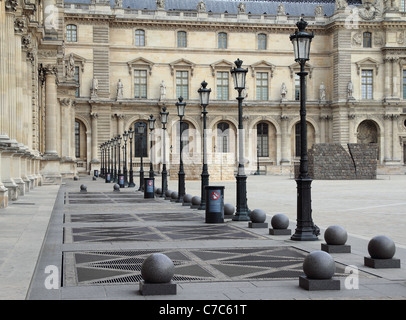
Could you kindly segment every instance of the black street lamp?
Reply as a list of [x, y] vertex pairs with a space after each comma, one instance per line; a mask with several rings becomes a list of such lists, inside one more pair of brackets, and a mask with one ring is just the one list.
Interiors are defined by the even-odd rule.
[[232, 220], [236, 221], [249, 221], [249, 210], [247, 204], [247, 200], [246, 181], [247, 177], [245, 173], [244, 164], [244, 141], [243, 118], [242, 102], [244, 98], [242, 95], [242, 91], [245, 89], [245, 85], [246, 75], [248, 70], [241, 67], [243, 62], [238, 58], [235, 62], [236, 67], [231, 70], [234, 82], [234, 87], [238, 92], [238, 97], [236, 98], [238, 101], [238, 131], [239, 147], [238, 166], [238, 170], [236, 178], [237, 189], [236, 194], [237, 203], [236, 208], [236, 213]]
[[[115, 177], [114, 176], [114, 169], [113, 164], [114, 166], [113, 159], [114, 161], [113, 153], [114, 143], [114, 139], [112, 139], [114, 138], [110, 139], [110, 144], [109, 142], [110, 150], [110, 158], [111, 156], [110, 161], [111, 168], [110, 170], [111, 174], [111, 178]], [[113, 182], [115, 181], [113, 180], [112, 180]]]
[[200, 99], [200, 103], [202, 107], [203, 123], [203, 163], [201, 177], [201, 203], [198, 209], [202, 210], [206, 210], [206, 196], [205, 187], [209, 185], [209, 176], [207, 164], [207, 142], [206, 121], [206, 117], [207, 113], [206, 108], [209, 103], [209, 98], [211, 90], [206, 88], [208, 83], [204, 80], [201, 84], [201, 88], [198, 89]]
[[129, 183], [128, 187], [135, 187], [135, 185], [133, 179], [133, 173], [132, 156], [132, 140], [134, 136], [134, 132], [132, 129], [132, 127], [130, 127], [128, 133], [130, 141], [130, 162], [129, 179]]
[[167, 122], [169, 113], [166, 108], [165, 105], [160, 113], [163, 132], [163, 136], [162, 138], [163, 142], [162, 149], [162, 161], [163, 165], [162, 170], [162, 191], [160, 197], [164, 197], [168, 187], [167, 184], [167, 178], [166, 157], [166, 136], [165, 138], [166, 126]]
[[100, 176], [100, 177], [104, 177], [104, 155], [103, 142], [100, 146], [101, 163]]
[[116, 138], [117, 143], [118, 161], [118, 175], [117, 180], [118, 184], [120, 184], [121, 168], [121, 162], [120, 158], [121, 148], [121, 142], [122, 138], [119, 134]]
[[297, 226], [295, 232], [291, 237], [292, 240], [309, 241], [318, 240], [319, 229], [314, 224], [312, 219], [311, 198], [311, 184], [312, 180], [308, 174], [307, 136], [306, 109], [306, 77], [308, 74], [305, 70], [305, 65], [309, 58], [311, 41], [314, 36], [313, 32], [309, 33], [305, 31], [308, 23], [301, 18], [297, 23], [298, 31], [296, 30], [294, 34], [290, 35], [290, 39], [293, 45], [295, 59], [300, 65], [300, 72], [296, 73], [300, 76], [300, 144], [301, 149], [299, 177], [296, 179], [297, 187]]
[[112, 138], [112, 141], [114, 148], [113, 147], [114, 153], [114, 165], [113, 178], [113, 182], [117, 182], [117, 150], [117, 138], [115, 137], [116, 138]]
[[140, 184], [139, 191], [142, 191], [144, 187], [144, 178], [143, 159], [143, 150], [144, 152], [143, 143], [143, 136], [145, 131], [145, 127], [144, 123], [140, 123], [137, 128], [138, 133], [141, 137], [140, 141], [141, 147], [141, 161], [139, 175], [140, 180]]
[[152, 114], [151, 114], [149, 119], [148, 120], [148, 124], [150, 131], [150, 163], [149, 178], [153, 178], [154, 177], [153, 162], [153, 153], [152, 149], [153, 145], [153, 132], [155, 124], [156, 119], [154, 119]]
[[260, 171], [259, 158], [259, 153], [260, 149], [258, 144], [257, 147], [257, 170], [256, 175], [260, 175]]
[[124, 179], [124, 186], [128, 186], [127, 167], [127, 147], [128, 135], [127, 131], [124, 131], [123, 137], [124, 143], [123, 147], [124, 151], [123, 155], [124, 161], [123, 167]]
[[185, 194], [185, 174], [183, 166], [183, 162], [182, 153], [183, 149], [182, 134], [182, 120], [184, 116], [185, 112], [186, 104], [187, 103], [183, 102], [183, 97], [180, 96], [178, 99], [178, 102], [176, 102], [177, 112], [180, 119], [179, 127], [180, 137], [180, 162], [178, 176], [178, 197], [177, 202], [182, 202]]

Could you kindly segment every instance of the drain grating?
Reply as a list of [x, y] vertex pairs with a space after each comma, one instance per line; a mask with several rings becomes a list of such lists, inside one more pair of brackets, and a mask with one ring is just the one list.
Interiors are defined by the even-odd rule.
[[172, 240], [176, 241], [195, 240], [214, 240], [237, 239], [268, 239], [263, 236], [229, 225], [196, 225], [194, 226], [178, 226], [156, 227], [135, 226], [127, 227], [76, 227], [73, 228], [65, 227], [65, 243], [92, 242], [108, 242], [141, 241], [165, 241]]
[[[64, 285], [69, 286], [103, 284], [125, 284], [136, 283], [141, 280], [141, 266], [143, 261], [153, 253], [162, 253], [166, 255], [174, 262], [175, 270], [173, 280], [179, 282], [204, 282], [227, 281], [272, 280], [285, 280], [294, 279], [303, 274], [303, 261], [307, 253], [293, 247], [281, 247], [243, 248], [201, 249], [137, 250], [123, 251], [64, 252]], [[348, 276], [344, 271], [344, 266], [337, 263], [335, 277]]]

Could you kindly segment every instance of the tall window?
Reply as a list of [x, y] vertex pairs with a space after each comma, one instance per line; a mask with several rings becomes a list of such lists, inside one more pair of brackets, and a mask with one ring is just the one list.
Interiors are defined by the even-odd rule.
[[258, 50], [266, 50], [267, 48], [267, 35], [265, 34], [258, 34]]
[[403, 99], [406, 99], [406, 69], [404, 70], [403, 71]]
[[176, 71], [176, 93], [177, 97], [178, 97], [182, 96], [184, 99], [188, 99], [188, 71]]
[[300, 79], [299, 75], [295, 74], [295, 100], [298, 101], [300, 100]]
[[257, 126], [257, 136], [258, 156], [261, 157], [269, 157], [269, 149], [268, 145], [269, 141], [268, 134], [268, 124], [264, 123], [259, 123]]
[[256, 75], [256, 99], [259, 100], [268, 100], [268, 73], [266, 72], [257, 72]]
[[77, 42], [77, 26], [72, 24], [68, 24], [66, 28], [67, 28], [66, 31], [67, 31], [66, 38], [67, 42]]
[[80, 85], [79, 70], [79, 66], [75, 66], [74, 71], [74, 79], [76, 83], [77, 87], [76, 89], [75, 96], [78, 97], [80, 96]]
[[402, 12], [406, 12], [406, 0], [401, 0], [400, 3], [400, 11]]
[[372, 46], [372, 34], [369, 32], [364, 32], [363, 35], [363, 47], [366, 48], [371, 48]]
[[134, 97], [137, 98], [147, 98], [147, 71], [145, 70], [134, 70]]
[[180, 48], [186, 48], [187, 46], [187, 35], [185, 31], [178, 31], [177, 34], [177, 46]]
[[217, 99], [220, 100], [228, 100], [229, 98], [229, 94], [228, 96], [229, 90], [229, 72], [217, 72]]
[[135, 45], [139, 47], [141, 47], [145, 46], [145, 32], [146, 31], [139, 29], [135, 31]]
[[373, 99], [373, 70], [362, 70], [361, 79], [361, 98], [364, 99]]
[[217, 142], [216, 151], [218, 152], [225, 153], [229, 152], [229, 124], [225, 122], [221, 122], [217, 124]]
[[227, 49], [227, 33], [221, 32], [218, 35], [218, 48], [221, 49]]
[[80, 123], [77, 121], [75, 121], [75, 156], [76, 158], [80, 158]]
[[[147, 139], [148, 131], [147, 133], [148, 128], [146, 124], [146, 123], [139, 121], [134, 124], [134, 132], [135, 130], [134, 139], [134, 157], [143, 157], [147, 157]], [[144, 126], [144, 134], [141, 136], [138, 132], [138, 127], [140, 126]]]

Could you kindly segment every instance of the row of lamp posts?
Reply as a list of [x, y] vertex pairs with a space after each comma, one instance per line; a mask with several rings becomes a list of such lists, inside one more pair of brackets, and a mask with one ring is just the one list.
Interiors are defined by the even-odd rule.
[[[312, 180], [309, 176], [308, 171], [307, 140], [306, 107], [306, 80], [305, 63], [309, 60], [310, 46], [314, 34], [305, 31], [307, 24], [302, 17], [297, 24], [298, 31], [289, 36], [294, 48], [295, 60], [301, 66], [298, 74], [300, 78], [300, 119], [301, 137], [300, 141], [301, 149], [299, 174], [296, 180], [297, 186], [297, 227], [291, 239], [305, 241], [317, 240], [318, 231], [312, 220], [311, 197], [311, 184]], [[234, 87], [238, 92], [238, 142], [239, 153], [238, 158], [238, 169], [236, 177], [236, 211], [233, 221], [249, 221], [249, 211], [247, 203], [246, 177], [244, 165], [244, 136], [242, 103], [244, 98], [242, 92], [245, 88], [247, 69], [242, 68], [243, 61], [236, 59], [234, 68], [230, 71], [234, 82]], [[132, 160], [132, 140], [135, 132], [130, 128], [129, 132], [125, 131], [122, 137], [120, 135], [102, 144], [101, 149], [102, 160], [101, 175], [106, 178], [106, 182], [111, 179], [116, 183], [121, 175], [120, 162], [120, 149], [121, 139], [124, 139], [123, 151], [125, 160], [127, 158], [126, 151], [127, 139], [130, 138], [130, 159], [129, 184], [127, 180], [127, 161], [124, 161], [122, 184], [134, 188]], [[203, 114], [203, 164], [201, 176], [201, 204], [199, 209], [206, 209], [206, 196], [205, 187], [209, 185], [209, 176], [207, 164], [207, 147], [206, 108], [209, 104], [209, 98], [211, 90], [207, 88], [207, 82], [203, 81], [198, 91]], [[178, 202], [182, 201], [185, 194], [185, 175], [182, 154], [183, 150], [182, 131], [182, 123], [185, 112], [186, 104], [180, 96], [176, 105], [180, 123], [180, 160], [178, 176]], [[163, 145], [162, 196], [167, 190], [167, 177], [165, 141], [166, 126], [169, 114], [164, 106], [160, 113], [163, 131]], [[148, 121], [151, 137], [150, 141], [152, 150], [152, 136], [154, 128], [155, 120], [151, 114]], [[144, 182], [143, 160], [141, 151], [140, 185], [142, 191]], [[138, 134], [142, 137], [145, 129], [145, 125], [138, 125]], [[153, 163], [151, 158], [149, 175], [150, 179], [154, 176]], [[116, 147], [118, 147], [118, 174], [116, 170]], [[259, 167], [256, 173], [259, 174]]]

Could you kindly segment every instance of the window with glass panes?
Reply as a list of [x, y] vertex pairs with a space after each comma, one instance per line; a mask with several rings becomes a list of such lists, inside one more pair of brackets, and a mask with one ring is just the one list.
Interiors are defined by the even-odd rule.
[[181, 31], [177, 32], [177, 45], [179, 48], [183, 48], [187, 47], [187, 35], [185, 31]]
[[406, 69], [404, 69], [403, 72], [403, 99], [406, 99]]
[[188, 99], [188, 71], [176, 71], [176, 96], [178, 97], [182, 96], [184, 99]]
[[221, 32], [218, 35], [218, 48], [221, 49], [227, 49], [227, 33]]
[[79, 66], [75, 66], [74, 71], [74, 79], [76, 83], [77, 87], [76, 89], [75, 96], [78, 97], [80, 96], [80, 85], [79, 70]]
[[268, 157], [269, 155], [269, 147], [268, 142], [269, 144], [268, 137], [268, 124], [264, 123], [259, 123], [257, 126], [257, 139], [258, 153], [258, 157]]
[[259, 100], [268, 100], [268, 73], [266, 72], [257, 72], [256, 75], [256, 99]]
[[295, 74], [295, 100], [299, 101], [300, 99], [300, 79], [299, 75]]
[[363, 35], [363, 47], [366, 48], [371, 48], [372, 46], [372, 34], [369, 32], [364, 32]]
[[145, 46], [145, 31], [140, 29], [139, 29], [135, 31], [135, 45], [138, 46], [142, 47]]
[[402, 12], [406, 12], [406, 0], [401, 0], [400, 3], [400, 11]]
[[[139, 121], [134, 124], [134, 132], [135, 130], [134, 137], [134, 157], [147, 157], [147, 139], [148, 131], [147, 133], [148, 128], [146, 123]], [[138, 133], [138, 127], [140, 127], [141, 126], [145, 127], [144, 128], [144, 132], [142, 135]]]
[[66, 28], [67, 28], [66, 31], [67, 31], [66, 38], [67, 42], [77, 42], [77, 26], [72, 24], [68, 24]]
[[75, 156], [76, 158], [80, 158], [80, 123], [77, 121], [75, 121]]
[[267, 47], [267, 38], [266, 34], [258, 34], [258, 50], [265, 50]]
[[134, 70], [134, 97], [137, 98], [147, 98], [147, 71], [145, 70]]
[[364, 99], [373, 99], [373, 70], [362, 70], [361, 77], [361, 98]]
[[229, 98], [229, 72], [217, 72], [217, 100], [228, 100]]
[[217, 124], [217, 149], [216, 147], [217, 152], [225, 153], [229, 152], [229, 124], [225, 122], [221, 122]]

